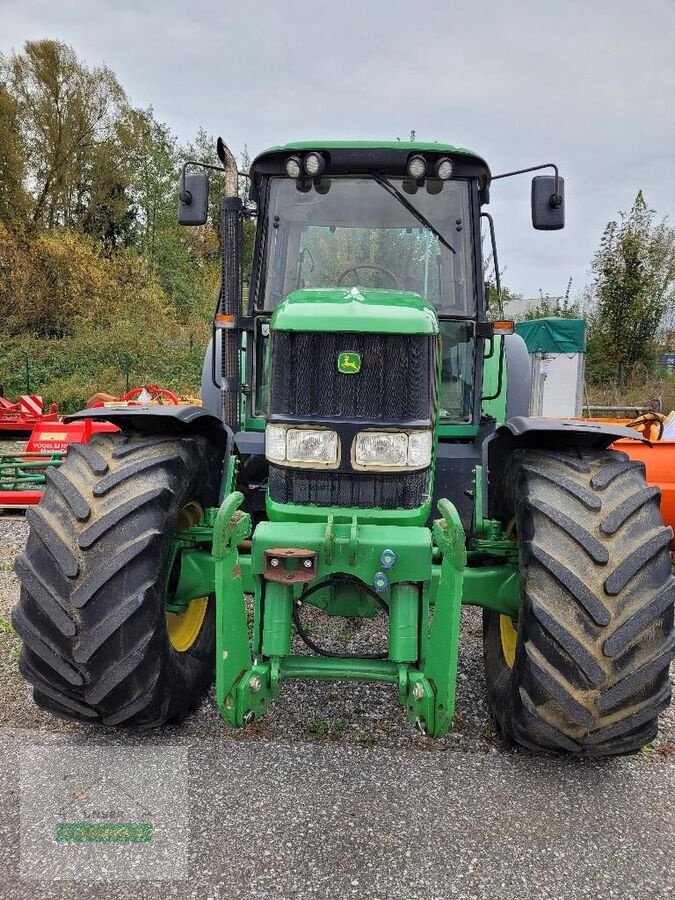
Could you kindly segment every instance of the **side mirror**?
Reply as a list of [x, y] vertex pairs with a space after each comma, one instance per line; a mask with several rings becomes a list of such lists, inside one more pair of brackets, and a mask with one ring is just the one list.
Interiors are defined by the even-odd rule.
[[178, 221], [180, 225], [195, 226], [206, 224], [208, 213], [209, 181], [207, 172], [197, 172], [195, 173], [185, 173], [181, 178], [178, 189], [179, 198]]
[[559, 176], [556, 193], [556, 176], [537, 176], [532, 179], [531, 205], [532, 209], [532, 223], [534, 228], [538, 230], [558, 230], [563, 228], [565, 224], [564, 199], [564, 179]]

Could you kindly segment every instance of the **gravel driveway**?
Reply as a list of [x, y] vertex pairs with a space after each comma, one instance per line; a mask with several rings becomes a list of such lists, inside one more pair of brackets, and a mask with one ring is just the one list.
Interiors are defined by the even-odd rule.
[[[424, 738], [411, 728], [400, 711], [395, 692], [390, 686], [288, 682], [264, 719], [246, 730], [232, 731], [220, 719], [211, 694], [182, 725], [139, 735], [100, 731], [56, 719], [37, 709], [16, 668], [18, 641], [6, 627], [0, 628], [0, 725], [6, 745], [3, 790], [5, 823], [17, 818], [16, 767], [7, 760], [21, 760], [21, 748], [33, 745], [96, 752], [149, 748], [183, 748], [186, 754], [192, 828], [189, 881], [127, 883], [117, 881], [75, 889], [73, 879], [56, 884], [51, 874], [27, 887], [17, 868], [16, 833], [3, 840], [5, 886], [0, 885], [0, 896], [256, 897], [347, 896], [392, 898], [471, 897], [584, 897], [666, 897], [675, 895], [675, 706], [665, 712], [657, 742], [633, 758], [593, 763], [537, 757], [502, 746], [489, 718], [482, 669], [480, 611], [466, 608], [463, 613], [457, 711], [454, 730], [439, 742]], [[19, 594], [12, 561], [25, 542], [27, 528], [21, 516], [0, 515], [0, 625], [7, 620]], [[321, 641], [344, 640], [351, 651], [383, 639], [383, 622], [335, 621]], [[526, 850], [534, 837], [554, 832], [559, 836], [538, 856]], [[354, 844], [345, 837], [357, 823], [368, 831]], [[214, 846], [213, 831], [227, 833], [227, 845]], [[354, 822], [350, 826], [345, 790], [353, 803]], [[489, 864], [490, 853], [500, 853], [499, 865]], [[307, 846], [304, 855], [298, 843], [300, 832]], [[64, 870], [60, 878], [79, 877]]]

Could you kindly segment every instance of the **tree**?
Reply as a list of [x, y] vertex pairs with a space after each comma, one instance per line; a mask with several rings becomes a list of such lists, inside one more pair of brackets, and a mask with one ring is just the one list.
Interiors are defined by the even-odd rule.
[[525, 312], [522, 316], [522, 320], [527, 321], [541, 318], [550, 317], [569, 319], [581, 318], [581, 313], [579, 304], [570, 300], [570, 293], [572, 285], [572, 278], [570, 278], [567, 285], [564, 295], [561, 297], [553, 297], [547, 292], [545, 295], [540, 288], [540, 300], [538, 304]]
[[137, 226], [138, 248], [154, 262], [157, 253], [159, 237], [162, 231], [176, 227], [177, 191], [179, 160], [175, 137], [167, 124], [157, 122], [154, 118], [152, 107], [145, 110], [131, 110], [123, 127], [129, 149], [134, 197], [138, 211]]
[[28, 197], [23, 185], [25, 174], [25, 153], [19, 123], [19, 115], [16, 102], [0, 80], [0, 220], [11, 225], [16, 225], [25, 221], [28, 208]]
[[94, 158], [98, 145], [114, 136], [115, 123], [126, 103], [125, 94], [111, 70], [104, 66], [89, 68], [78, 60], [73, 50], [62, 42], [50, 40], [26, 41], [23, 53], [12, 56], [3, 71], [17, 109], [26, 150], [27, 173], [34, 192], [32, 224], [50, 227], [56, 225], [75, 226], [88, 188], [86, 178], [102, 160]]
[[648, 207], [640, 190], [629, 213], [621, 213], [619, 221], [608, 222], [592, 264], [593, 280], [590, 293], [592, 305], [589, 342], [589, 373], [602, 377], [612, 373], [621, 385], [636, 363], [650, 364], [655, 358], [659, 344], [658, 337], [675, 299], [675, 231], [665, 220], [656, 221], [656, 212]]
[[81, 180], [77, 192], [77, 202], [73, 212], [73, 225], [102, 244], [107, 251], [113, 251], [119, 246], [129, 247], [135, 242], [137, 211], [132, 196], [133, 172], [129, 162], [129, 149], [121, 130], [95, 145], [86, 162], [82, 165]]

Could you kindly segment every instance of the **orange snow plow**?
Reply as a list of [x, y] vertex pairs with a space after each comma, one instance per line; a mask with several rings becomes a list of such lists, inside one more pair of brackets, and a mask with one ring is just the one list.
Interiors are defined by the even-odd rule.
[[[611, 448], [627, 453], [632, 460], [641, 462], [645, 465], [647, 482], [660, 488], [661, 494], [661, 511], [664, 522], [675, 530], [675, 439], [668, 437], [668, 425], [671, 418], [656, 412], [647, 412], [633, 420], [623, 419], [594, 419], [594, 421], [607, 421], [633, 428], [642, 434], [651, 443], [645, 443], [639, 440], [618, 440]], [[675, 550], [675, 539], [671, 547]]]

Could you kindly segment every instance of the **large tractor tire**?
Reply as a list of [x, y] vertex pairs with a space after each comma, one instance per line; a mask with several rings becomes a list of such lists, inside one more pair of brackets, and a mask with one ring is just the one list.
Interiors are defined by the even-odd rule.
[[19, 670], [32, 685], [37, 705], [59, 716], [92, 724], [150, 727], [183, 717], [196, 703], [213, 678], [215, 659], [215, 610], [212, 596], [193, 600], [182, 615], [165, 612], [173, 532], [197, 523], [203, 508], [217, 504], [222, 458], [204, 437], [114, 433], [95, 436], [89, 444], [71, 444], [62, 466], [49, 472], [43, 500], [26, 514], [30, 529], [25, 551], [17, 558], [16, 567], [22, 590], [12, 621], [23, 643]]
[[658, 715], [670, 702], [669, 664], [675, 655], [673, 616], [675, 581], [671, 573], [670, 545], [673, 531], [664, 526], [659, 512], [659, 489], [646, 485], [643, 465], [615, 451], [564, 453], [519, 450], [509, 463], [503, 483], [504, 496], [513, 514], [510, 524], [520, 549], [521, 601], [517, 622], [493, 612], [484, 613], [484, 658], [490, 705], [498, 727], [505, 737], [532, 750], [601, 756], [634, 752], [657, 736]]

